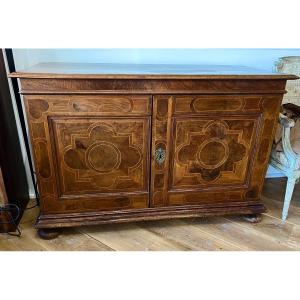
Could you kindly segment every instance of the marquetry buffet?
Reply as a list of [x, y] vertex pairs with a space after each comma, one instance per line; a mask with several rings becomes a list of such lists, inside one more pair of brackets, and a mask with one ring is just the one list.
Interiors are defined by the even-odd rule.
[[20, 78], [20, 89], [26, 109], [29, 129], [41, 198], [41, 212], [36, 224], [41, 237], [54, 237], [58, 228], [73, 226], [170, 218], [239, 214], [255, 217], [266, 210], [260, 199], [261, 192], [286, 81], [298, 77], [291, 75], [265, 72], [242, 67], [208, 66], [81, 64], [40, 64], [26, 71], [14, 73], [9, 76]]

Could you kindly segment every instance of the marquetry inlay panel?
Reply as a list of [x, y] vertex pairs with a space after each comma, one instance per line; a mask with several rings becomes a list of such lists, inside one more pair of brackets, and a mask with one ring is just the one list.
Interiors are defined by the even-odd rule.
[[254, 137], [256, 137], [258, 117], [225, 117], [220, 116], [218, 119], [212, 120], [208, 118], [186, 119], [188, 118], [176, 119], [174, 125], [174, 147], [175, 151], [173, 165], [172, 188], [193, 187], [216, 185], [235, 184], [245, 184], [248, 167], [248, 157], [252, 154], [254, 143]]
[[[173, 101], [173, 97], [168, 95], [164, 96], [155, 96], [153, 100], [152, 134], [152, 163], [151, 186], [151, 206], [163, 206], [167, 205], [167, 186], [169, 175], [169, 163], [171, 152], [170, 144], [171, 132], [171, 122]], [[157, 161], [156, 152], [158, 150], [162, 151], [164, 154], [162, 163], [158, 159]]]
[[229, 114], [246, 113], [261, 112], [262, 96], [248, 95], [207, 95], [183, 95], [181, 96], [174, 96], [174, 100], [175, 104], [174, 113], [177, 114], [195, 113], [196, 114], [200, 113], [204, 114], [211, 113], [223, 113], [225, 112]]
[[81, 207], [82, 211], [89, 210], [138, 207], [148, 206], [149, 159], [149, 148], [151, 101], [151, 97], [142, 95], [138, 96], [125, 95], [127, 96], [88, 95], [84, 96], [40, 95], [38, 96], [25, 96], [25, 101], [36, 168], [42, 204], [45, 211], [73, 211], [77, 207]]
[[75, 95], [50, 95], [44, 96], [36, 95], [26, 96], [28, 100], [28, 112], [33, 119], [39, 119], [45, 114], [53, 113], [78, 114], [88, 115], [92, 114], [103, 115], [147, 115], [151, 114], [151, 105], [150, 96], [144, 95], [121, 95], [117, 96], [105, 95], [87, 95], [83, 96]]
[[[268, 163], [270, 149], [272, 145], [272, 137], [274, 133], [280, 102], [280, 96], [254, 96], [176, 96], [175, 114], [179, 114], [173, 121], [173, 151], [174, 155], [171, 159], [173, 163], [170, 168], [171, 177], [169, 181], [167, 201], [168, 205], [219, 203], [230, 201], [254, 201], [258, 199], [262, 188], [265, 173]], [[212, 108], [203, 103], [203, 99], [212, 100]], [[183, 117], [187, 112], [200, 115], [196, 117]], [[228, 102], [230, 98], [234, 100], [232, 104]], [[222, 105], [221, 100], [226, 101]], [[219, 104], [222, 110], [218, 109]]]
[[209, 203], [214, 202], [256, 200], [260, 192], [263, 180], [263, 176], [268, 160], [268, 155], [271, 145], [271, 138], [276, 122], [276, 112], [279, 108], [279, 96], [261, 95], [177, 95], [173, 96], [155, 96], [153, 101], [152, 144], [152, 153], [153, 157], [157, 148], [166, 150], [165, 162], [159, 165], [153, 158], [152, 163], [152, 182], [151, 186], [153, 206], [160, 206]]
[[148, 131], [148, 118], [130, 120], [130, 119], [91, 118], [87, 119], [75, 118], [61, 118], [51, 118], [54, 133], [59, 173], [59, 177], [62, 194], [104, 192], [147, 191], [148, 174], [147, 172], [148, 150], [148, 142], [146, 138]]

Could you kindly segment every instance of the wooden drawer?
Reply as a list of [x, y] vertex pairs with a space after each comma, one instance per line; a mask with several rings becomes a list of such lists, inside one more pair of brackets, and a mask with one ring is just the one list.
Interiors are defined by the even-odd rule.
[[77, 95], [26, 95], [25, 98], [28, 104], [28, 109], [29, 117], [36, 121], [46, 114], [82, 115], [117, 116], [126, 116], [147, 115], [151, 115], [151, 97], [148, 95], [83, 95], [85, 96]]

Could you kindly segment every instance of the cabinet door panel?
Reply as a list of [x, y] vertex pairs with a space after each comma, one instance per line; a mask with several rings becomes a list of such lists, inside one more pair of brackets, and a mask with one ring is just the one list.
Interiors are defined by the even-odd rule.
[[206, 187], [231, 185], [240, 186], [246, 186], [249, 178], [249, 172], [250, 158], [253, 154], [260, 116], [234, 116], [230, 117], [220, 115], [216, 118], [211, 117], [193, 118], [175, 118], [173, 124], [174, 156], [169, 190], [187, 188], [199, 189]]
[[[161, 95], [153, 97], [152, 154], [153, 158], [152, 167], [151, 193], [152, 197], [151, 206], [156, 207], [207, 204], [212, 203], [254, 201], [259, 199], [270, 152], [281, 100], [281, 95], [184, 95], [176, 96]], [[156, 156], [157, 150], [164, 152], [164, 161], [160, 163]]]
[[58, 169], [59, 188], [61, 196], [97, 193], [107, 193], [138, 192], [147, 191], [148, 174], [147, 171], [147, 152], [148, 118], [123, 119], [121, 118], [74, 118], [54, 117], [51, 118]]
[[[41, 208], [43, 213], [71, 213], [121, 209], [144, 208], [149, 206], [149, 173], [150, 121], [151, 105], [149, 96], [116, 96], [53, 96], [41, 95], [39, 96], [25, 96], [25, 101], [27, 112], [41, 199]], [[124, 105], [132, 102], [132, 109]]]

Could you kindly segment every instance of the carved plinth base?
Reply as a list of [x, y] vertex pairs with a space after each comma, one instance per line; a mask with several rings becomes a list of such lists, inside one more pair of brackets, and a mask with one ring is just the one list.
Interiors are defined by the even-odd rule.
[[57, 238], [61, 233], [62, 231], [62, 229], [58, 228], [49, 228], [45, 229], [43, 228], [39, 228], [37, 231], [39, 237], [45, 240], [49, 240]]
[[216, 216], [229, 215], [243, 215], [247, 218], [254, 219], [253, 215], [257, 217], [266, 210], [264, 206], [260, 201], [252, 201], [250, 202], [228, 202], [224, 203], [187, 206], [182, 207], [176, 206], [129, 210], [92, 212], [50, 215], [40, 215], [35, 226], [45, 228], [42, 230], [55, 230], [51, 228], [57, 227], [56, 231], [62, 228], [86, 225], [94, 225], [141, 221], [165, 219], [183, 218]]

